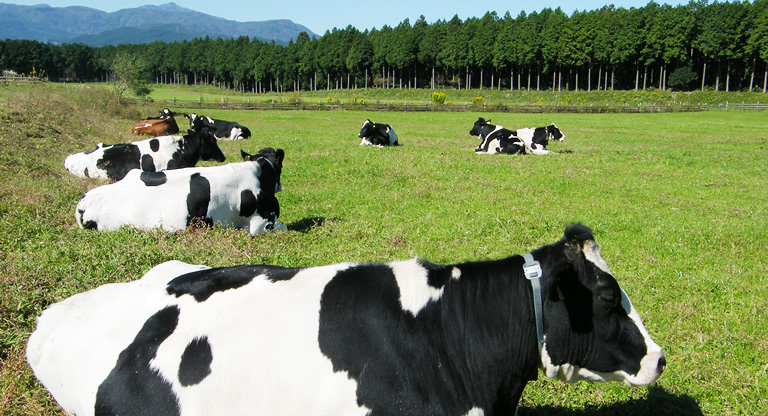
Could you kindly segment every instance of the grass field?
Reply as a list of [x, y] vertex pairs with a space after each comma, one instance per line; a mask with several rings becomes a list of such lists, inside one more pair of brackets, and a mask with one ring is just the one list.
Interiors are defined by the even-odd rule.
[[[569, 105], [578, 106], [601, 105], [672, 105], [683, 104], [689, 107], [695, 107], [700, 104], [719, 104], [760, 103], [765, 104], [768, 100], [768, 95], [760, 92], [744, 92], [704, 91], [682, 92], [650, 88], [646, 90], [598, 91], [539, 91], [523, 89], [511, 91], [507, 89], [500, 90], [488, 89], [457, 90], [453, 89], [384, 89], [378, 88], [343, 90], [329, 90], [252, 94], [209, 87], [155, 84], [150, 95], [154, 100], [163, 100], [200, 101], [206, 103], [218, 103], [223, 99], [231, 103], [294, 102], [298, 100], [303, 102], [324, 104], [335, 103], [366, 103], [370, 104], [387, 103], [406, 103], [419, 105], [432, 103], [432, 92], [445, 93], [445, 104], [463, 105], [476, 103], [517, 105]], [[107, 87], [107, 84], [96, 84]]]
[[[253, 131], [251, 140], [220, 143], [230, 161], [238, 161], [240, 148], [253, 153], [263, 147], [282, 148], [286, 151], [280, 221], [289, 227], [289, 232], [253, 237], [242, 231], [219, 229], [191, 229], [179, 234], [126, 230], [104, 233], [81, 231], [74, 222], [74, 207], [82, 194], [102, 182], [75, 178], [66, 173], [62, 163], [67, 154], [93, 148], [96, 143], [130, 142], [130, 126], [141, 115], [155, 115], [156, 107], [124, 108], [114, 105], [105, 91], [80, 87], [0, 87], [0, 237], [0, 414], [60, 414], [60, 410], [30, 372], [22, 355], [36, 316], [51, 303], [105, 283], [138, 279], [155, 264], [172, 259], [212, 266], [264, 263], [291, 266], [312, 266], [344, 261], [381, 262], [418, 257], [440, 263], [499, 258], [525, 252], [560, 239], [565, 225], [579, 220], [592, 228], [609, 266], [638, 309], [655, 341], [665, 349], [669, 367], [652, 387], [630, 389], [620, 384], [568, 384], [544, 379], [529, 383], [523, 395], [521, 415], [768, 415], [768, 281], [768, 224], [768, 117], [750, 112], [622, 115], [528, 114], [209, 111], [208, 116], [238, 121]], [[557, 124], [567, 136], [566, 142], [551, 144], [548, 157], [474, 155], [477, 140], [467, 134], [478, 115], [511, 128]], [[358, 146], [357, 132], [365, 118], [394, 125], [403, 146], [383, 149]]]

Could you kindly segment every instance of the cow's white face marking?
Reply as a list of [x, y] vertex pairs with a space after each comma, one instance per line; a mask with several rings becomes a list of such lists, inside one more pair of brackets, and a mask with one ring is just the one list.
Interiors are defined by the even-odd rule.
[[414, 316], [430, 302], [438, 299], [442, 296], [443, 288], [435, 288], [429, 285], [427, 271], [423, 266], [419, 264], [417, 259], [410, 260], [392, 263], [390, 265], [400, 290], [400, 302], [403, 309], [411, 312]]
[[451, 277], [454, 279], [459, 279], [461, 276], [461, 271], [456, 267], [455, 266], [452, 270]]
[[484, 412], [482, 409], [475, 407], [471, 409], [464, 415], [467, 416], [484, 416]]
[[605, 272], [611, 274], [607, 264], [601, 255], [599, 247], [594, 241], [589, 240], [584, 243], [583, 252], [587, 260], [588, 260], [601, 270]]

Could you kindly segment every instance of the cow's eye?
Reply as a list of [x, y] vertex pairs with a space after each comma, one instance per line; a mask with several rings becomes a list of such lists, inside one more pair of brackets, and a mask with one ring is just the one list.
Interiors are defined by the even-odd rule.
[[611, 292], [603, 292], [598, 295], [598, 299], [602, 302], [607, 304], [611, 306], [616, 306], [617, 304], [617, 297]]

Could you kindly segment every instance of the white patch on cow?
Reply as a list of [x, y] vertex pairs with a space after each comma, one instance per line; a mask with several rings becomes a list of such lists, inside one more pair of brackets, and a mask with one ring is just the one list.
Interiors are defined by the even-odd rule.
[[536, 128], [523, 128], [517, 130], [517, 137], [521, 139], [524, 145], [526, 154], [543, 155], [549, 154], [548, 150], [541, 147], [533, 144], [533, 136]]
[[30, 337], [27, 347], [27, 360], [38, 378], [67, 413], [81, 415], [93, 414], [96, 393], [99, 386], [112, 370], [121, 351], [129, 345], [149, 317], [173, 302], [165, 292], [166, 283], [177, 275], [209, 268], [204, 266], [191, 265], [176, 261], [170, 261], [154, 267], [141, 279], [133, 282], [109, 284], [73, 296], [46, 309], [37, 320], [37, 327]]
[[[181, 296], [177, 301], [181, 311], [177, 328], [159, 348], [151, 366], [170, 382], [178, 398], [181, 414], [212, 415], [237, 415], [252, 414], [254, 402], [258, 404], [260, 414], [284, 415], [289, 414], [366, 415], [370, 410], [357, 404], [357, 383], [344, 371], [334, 372], [332, 361], [322, 354], [318, 341], [320, 302], [325, 287], [338, 272], [348, 268], [349, 263], [302, 270], [289, 280], [273, 282], [263, 276], [257, 276], [248, 284], [239, 288], [215, 293], [203, 302], [197, 302], [190, 296]], [[197, 385], [181, 386], [177, 376], [181, 357], [187, 345], [194, 339], [206, 336], [212, 351], [211, 373]], [[213, 321], [218, 325], [205, 325]]]
[[229, 140], [236, 140], [241, 139], [242, 130], [238, 127], [233, 127], [230, 132]]
[[455, 267], [452, 269], [451, 276], [453, 279], [459, 279], [461, 276], [461, 271], [456, 267]]
[[414, 316], [431, 301], [435, 301], [441, 297], [443, 292], [443, 288], [434, 288], [428, 284], [428, 277], [427, 270], [418, 262], [418, 258], [410, 260], [391, 263], [388, 265], [391, 267], [400, 290], [400, 302], [403, 309], [410, 312]]
[[588, 260], [601, 270], [605, 272], [611, 274], [607, 264], [602, 256], [601, 256], [599, 247], [593, 240], [588, 240], [584, 242], [583, 252], [587, 260]]
[[484, 416], [484, 410], [476, 407], [475, 407], [471, 409], [464, 415], [467, 416]]
[[547, 352], [546, 336], [540, 351], [542, 369], [548, 378], [561, 380], [570, 383], [581, 381], [619, 381], [630, 387], [648, 385], [656, 381], [660, 376], [662, 370], [659, 366], [659, 361], [664, 356], [661, 348], [651, 338], [625, 292], [621, 290], [622, 296], [621, 304], [644, 338], [647, 353], [640, 361], [640, 369], [637, 374], [630, 374], [622, 370], [611, 372], [602, 372], [594, 371], [568, 363], [554, 366]]

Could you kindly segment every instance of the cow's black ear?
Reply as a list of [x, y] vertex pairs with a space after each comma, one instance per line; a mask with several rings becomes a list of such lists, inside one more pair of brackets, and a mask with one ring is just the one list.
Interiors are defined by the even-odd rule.
[[183, 114], [183, 115], [185, 119], [189, 119], [189, 115], [187, 114]]
[[252, 155], [251, 155], [243, 150], [241, 148], [241, 156], [244, 161], [248, 161], [251, 160]]
[[276, 158], [277, 164], [282, 164], [283, 161], [285, 156], [283, 149], [277, 149], [276, 154]]

